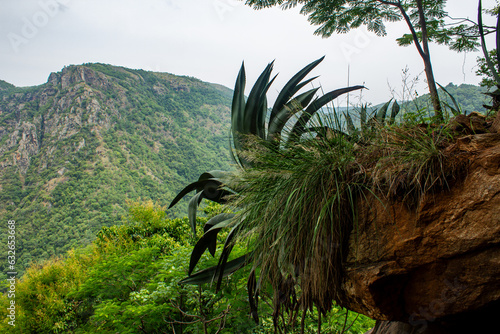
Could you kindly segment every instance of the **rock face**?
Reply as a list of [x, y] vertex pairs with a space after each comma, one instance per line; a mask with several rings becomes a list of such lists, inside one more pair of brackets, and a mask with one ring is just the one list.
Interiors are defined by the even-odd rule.
[[493, 322], [500, 313], [500, 133], [485, 133], [463, 137], [448, 149], [460, 154], [466, 154], [471, 161], [465, 175], [461, 179], [453, 181], [449, 189], [425, 195], [413, 209], [399, 202], [386, 201], [370, 197], [360, 205], [359, 225], [352, 234], [344, 284], [346, 299], [344, 306], [380, 321], [371, 333], [479, 333], [477, 327], [489, 321]]

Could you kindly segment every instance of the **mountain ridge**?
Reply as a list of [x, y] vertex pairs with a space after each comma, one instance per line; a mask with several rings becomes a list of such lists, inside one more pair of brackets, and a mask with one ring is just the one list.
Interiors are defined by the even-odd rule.
[[18, 262], [21, 269], [30, 263], [63, 253], [70, 248], [90, 242], [101, 227], [122, 223], [120, 217], [126, 213], [126, 201], [148, 198], [166, 204], [182, 186], [205, 170], [229, 168], [228, 139], [231, 90], [220, 85], [213, 85], [194, 78], [130, 69], [97, 63], [69, 66], [50, 74], [47, 83], [37, 86], [20, 88], [4, 82], [0, 83], [0, 208], [0, 219], [18, 221]]

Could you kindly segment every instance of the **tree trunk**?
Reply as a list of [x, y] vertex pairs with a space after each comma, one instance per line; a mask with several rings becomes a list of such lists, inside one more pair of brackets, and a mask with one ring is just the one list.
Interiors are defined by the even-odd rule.
[[399, 9], [411, 32], [414, 43], [424, 63], [424, 68], [432, 103], [435, 113], [435, 118], [440, 122], [444, 120], [441, 106], [432, 69], [428, 44], [428, 37], [425, 17], [425, 13], [423, 9], [422, 0], [416, 0], [419, 14], [420, 23], [422, 31], [422, 45], [421, 45], [412, 22], [401, 3], [392, 3], [381, 0], [377, 0], [380, 2], [389, 5], [395, 6]]
[[424, 63], [424, 68], [431, 99], [437, 121], [441, 122], [444, 121], [444, 118], [436, 85], [430, 60], [431, 58], [427, 57], [423, 59]]
[[[428, 43], [428, 36], [426, 24], [425, 13], [423, 7], [422, 0], [417, 0], [417, 4], [422, 32], [422, 38], [423, 54], [421, 54], [422, 58], [424, 62], [424, 68], [426, 76], [431, 99], [432, 104], [435, 112], [435, 116], [437, 120], [441, 122], [444, 120], [441, 106], [438, 94], [431, 64]], [[418, 44], [418, 40], [414, 42]]]

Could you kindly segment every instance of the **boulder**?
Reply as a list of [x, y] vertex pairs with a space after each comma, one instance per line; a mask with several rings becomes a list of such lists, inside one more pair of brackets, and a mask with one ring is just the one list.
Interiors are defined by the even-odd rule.
[[343, 285], [344, 300], [341, 305], [377, 320], [377, 325], [370, 333], [447, 333], [476, 332], [477, 327], [495, 321], [500, 311], [500, 133], [484, 133], [464, 137], [446, 149], [456, 154], [466, 156], [469, 161], [466, 169], [460, 178], [448, 182], [449, 186], [423, 195], [414, 205], [369, 194], [359, 205], [359, 219], [351, 235]]

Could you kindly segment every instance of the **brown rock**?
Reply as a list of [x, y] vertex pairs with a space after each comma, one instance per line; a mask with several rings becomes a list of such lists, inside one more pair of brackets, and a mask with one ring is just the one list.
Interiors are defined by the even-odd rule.
[[491, 132], [495, 133], [500, 133], [500, 112], [497, 112], [497, 115], [491, 126], [490, 131]]
[[459, 132], [465, 134], [479, 134], [489, 132], [488, 128], [488, 124], [486, 120], [485, 116], [477, 113], [472, 113], [468, 116], [462, 115], [458, 115], [450, 120], [448, 127], [454, 131]]
[[[470, 163], [465, 177], [454, 182], [450, 189], [427, 194], [412, 209], [400, 202], [393, 202], [367, 195], [368, 199], [359, 205], [359, 223], [352, 234], [343, 287], [345, 295], [343, 306], [378, 320], [397, 321], [413, 325], [420, 323], [437, 325], [436, 333], [444, 333], [451, 328], [459, 328], [463, 321], [474, 322], [473, 314], [479, 310], [494, 309], [499, 312], [500, 290], [500, 137], [497, 133], [463, 137], [447, 150], [467, 153]], [[403, 333], [403, 331], [390, 331], [385, 326], [372, 333]]]

